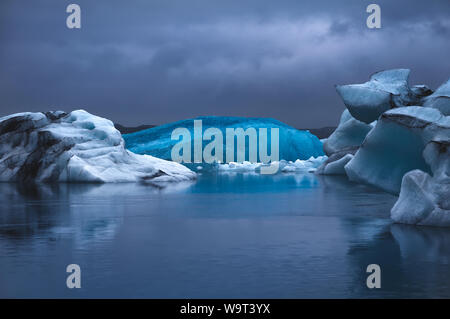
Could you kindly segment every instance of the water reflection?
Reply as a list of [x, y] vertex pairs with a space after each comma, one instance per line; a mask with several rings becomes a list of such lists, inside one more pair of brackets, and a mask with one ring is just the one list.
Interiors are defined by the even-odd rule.
[[[449, 280], [450, 230], [390, 224], [389, 211], [397, 198], [367, 186], [354, 184], [341, 177], [316, 176], [312, 174], [280, 174], [274, 177], [248, 174], [218, 175], [203, 173], [196, 182], [171, 185], [163, 188], [140, 184], [99, 185], [95, 184], [29, 185], [0, 184], [0, 297], [154, 297], [201, 298], [240, 297], [244, 298], [357, 297], [450, 297]], [[64, 288], [66, 264], [78, 262], [84, 271], [86, 289], [74, 293]], [[365, 286], [367, 264], [378, 263], [382, 268], [382, 290], [370, 290]]]
[[445, 228], [431, 227], [415, 226], [409, 225], [393, 224], [391, 227], [391, 232], [394, 238], [400, 247], [402, 259], [412, 262], [416, 261], [433, 262], [437, 262], [443, 264], [450, 264], [450, 229]]

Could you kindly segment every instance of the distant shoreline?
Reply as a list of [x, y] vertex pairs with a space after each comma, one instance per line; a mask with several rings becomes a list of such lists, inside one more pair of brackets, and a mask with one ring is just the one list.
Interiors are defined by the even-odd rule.
[[[133, 133], [158, 126], [159, 125], [142, 125], [134, 127], [129, 127], [116, 123], [114, 123], [115, 128], [120, 131], [121, 134], [129, 134]], [[337, 127], [324, 127], [320, 128], [315, 128], [311, 129], [299, 128], [299, 130], [306, 130], [310, 131], [310, 133], [316, 136], [320, 139], [327, 138], [331, 135], [336, 128]]]

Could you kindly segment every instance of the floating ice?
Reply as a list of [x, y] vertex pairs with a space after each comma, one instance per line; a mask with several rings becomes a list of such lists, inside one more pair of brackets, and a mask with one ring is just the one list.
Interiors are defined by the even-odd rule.
[[195, 173], [182, 165], [153, 157], [134, 154], [126, 150], [120, 133], [114, 127], [113, 123], [106, 119], [92, 115], [81, 109], [67, 114], [63, 112], [31, 113], [20, 113], [0, 118], [0, 181], [80, 182], [133, 182], [140, 181], [159, 182], [180, 181], [189, 180], [195, 178]]
[[[316, 158], [312, 157], [306, 160], [286, 161], [284, 160], [277, 162], [272, 163], [272, 165], [278, 165], [279, 171], [284, 173], [293, 172], [299, 173], [314, 172], [327, 158], [327, 156], [320, 156]], [[262, 166], [270, 164], [254, 163], [246, 161], [242, 163], [231, 162], [224, 164], [218, 164], [217, 167], [220, 172], [259, 172]]]
[[[421, 225], [450, 226], [450, 155], [449, 151], [450, 137], [450, 79], [434, 92], [425, 85], [408, 86], [409, 69], [398, 69], [375, 73], [368, 82], [362, 84], [338, 86], [337, 91], [341, 96], [348, 110], [343, 113], [338, 128], [324, 143], [324, 149], [329, 157], [317, 170], [317, 174], [342, 174], [344, 170], [350, 180], [373, 185], [395, 194], [401, 193], [390, 215], [396, 222]], [[359, 121], [367, 123], [378, 120], [365, 127]]]

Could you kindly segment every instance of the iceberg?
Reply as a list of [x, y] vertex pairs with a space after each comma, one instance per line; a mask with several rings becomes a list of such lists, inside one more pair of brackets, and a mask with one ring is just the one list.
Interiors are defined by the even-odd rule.
[[349, 180], [374, 186], [400, 196], [391, 211], [391, 217], [395, 222], [409, 224], [439, 226], [450, 226], [450, 154], [448, 149], [450, 144], [450, 79], [434, 92], [425, 85], [408, 86], [408, 79], [410, 71], [406, 69], [395, 69], [375, 73], [367, 83], [337, 86], [337, 90], [347, 108], [342, 115], [337, 129], [324, 143], [324, 149], [329, 158], [316, 170], [316, 174], [335, 175], [346, 174]]
[[138, 155], [126, 150], [124, 140], [111, 121], [90, 114], [83, 110], [77, 110], [67, 114], [61, 111], [41, 113], [19, 113], [0, 118], [0, 181], [9, 182], [94, 182], [98, 183], [121, 182], [148, 182], [152, 183], [186, 181], [196, 178], [196, 174], [182, 165], [146, 155]]
[[392, 108], [419, 104], [420, 96], [413, 92], [421, 93], [418, 88], [411, 90], [408, 84], [410, 70], [406, 69], [394, 69], [392, 70], [382, 71], [374, 74], [370, 77], [370, 81], [362, 84], [356, 84], [336, 86], [336, 90], [343, 100], [351, 115], [358, 120], [368, 124], [378, 119], [381, 114]]
[[[224, 153], [223, 157], [225, 160], [226, 142], [226, 129], [229, 128], [233, 129], [240, 128], [244, 129], [253, 128], [257, 131], [261, 128], [267, 128], [268, 133], [273, 128], [279, 128], [279, 160], [294, 161], [298, 159], [303, 160], [324, 155], [322, 144], [319, 139], [308, 131], [302, 131], [274, 119], [266, 118], [221, 117], [210, 116], [206, 117], [200, 117], [193, 119], [179, 121], [159, 126], [130, 134], [126, 134], [123, 136], [128, 150], [138, 154], [147, 154], [171, 161], [171, 154], [172, 148], [180, 141], [171, 139], [172, 132], [178, 128], [187, 128], [191, 134], [191, 154], [194, 154], [194, 120], [201, 120], [203, 132], [209, 128], [217, 128], [223, 133], [223, 149]], [[249, 142], [246, 142], [245, 146], [246, 160], [249, 160], [248, 153]], [[268, 141], [267, 150], [271, 151], [271, 138], [268, 136]], [[203, 141], [203, 148], [210, 142], [208, 141]], [[259, 155], [257, 162], [260, 162]]]
[[407, 172], [418, 169], [426, 173], [431, 173], [431, 168], [422, 155], [427, 144], [433, 140], [444, 140], [450, 136], [450, 117], [443, 116], [437, 109], [414, 106], [409, 106], [390, 110], [382, 114], [375, 127], [369, 133], [354, 157], [345, 167], [347, 175], [351, 181], [364, 183], [376, 186], [395, 194], [399, 193], [403, 177]]

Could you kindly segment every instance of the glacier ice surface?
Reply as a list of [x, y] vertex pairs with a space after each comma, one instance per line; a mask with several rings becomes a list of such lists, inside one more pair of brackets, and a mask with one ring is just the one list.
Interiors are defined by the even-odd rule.
[[41, 113], [19, 113], [0, 118], [0, 181], [29, 182], [134, 182], [138, 181], [153, 182], [164, 182], [189, 180], [195, 178], [195, 173], [182, 165], [146, 155], [137, 155], [125, 149], [121, 133], [115, 129], [113, 123], [106, 119], [92, 115], [82, 109], [67, 114], [61, 111]]

